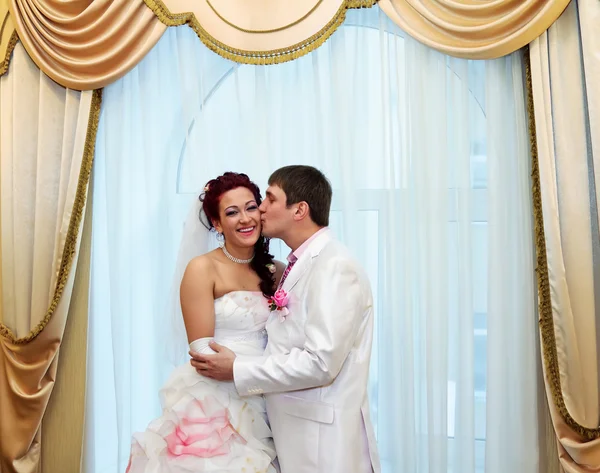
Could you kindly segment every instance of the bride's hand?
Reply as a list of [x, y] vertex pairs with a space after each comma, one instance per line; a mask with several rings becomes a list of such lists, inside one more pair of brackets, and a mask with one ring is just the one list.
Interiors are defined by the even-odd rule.
[[229, 381], [233, 380], [233, 366], [236, 356], [231, 350], [212, 341], [209, 345], [217, 354], [203, 354], [191, 351], [189, 353], [192, 359], [190, 361], [192, 365], [200, 375], [221, 381]]

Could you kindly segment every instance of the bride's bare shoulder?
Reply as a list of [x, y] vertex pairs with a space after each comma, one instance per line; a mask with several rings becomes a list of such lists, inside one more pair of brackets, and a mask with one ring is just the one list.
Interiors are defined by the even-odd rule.
[[209, 274], [215, 270], [216, 254], [216, 250], [207, 253], [196, 257], [191, 260], [188, 264], [185, 272], [192, 275], [205, 276]]
[[276, 274], [275, 272], [276, 280], [276, 285], [279, 285], [279, 283], [287, 265], [287, 264], [277, 260], [272, 261], [274, 262], [276, 269]]
[[281, 272], [282, 274], [288, 264], [277, 260], [274, 260], [274, 263], [277, 269], [277, 272], [279, 273]]

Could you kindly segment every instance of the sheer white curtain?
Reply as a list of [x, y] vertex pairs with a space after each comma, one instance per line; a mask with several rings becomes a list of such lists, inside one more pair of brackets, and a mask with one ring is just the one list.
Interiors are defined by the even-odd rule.
[[[269, 173], [284, 164], [301, 163], [320, 167], [335, 187], [331, 227], [365, 265], [374, 288], [377, 316], [370, 389], [373, 413], [385, 473], [537, 472], [537, 319], [534, 302], [528, 145], [520, 56], [479, 63], [450, 59], [409, 39], [374, 8], [349, 12], [347, 22], [323, 47], [299, 60], [271, 67], [237, 66], [210, 53], [187, 28], [170, 29], [146, 59], [124, 79], [106, 88], [96, 156], [88, 392], [86, 472], [122, 472], [126, 466], [131, 432], [142, 429], [159, 411], [157, 391], [165, 375], [162, 346], [170, 284], [182, 221], [196, 193], [208, 179], [229, 169], [248, 173], [264, 190]], [[276, 241], [271, 248], [282, 259], [288, 250]]]

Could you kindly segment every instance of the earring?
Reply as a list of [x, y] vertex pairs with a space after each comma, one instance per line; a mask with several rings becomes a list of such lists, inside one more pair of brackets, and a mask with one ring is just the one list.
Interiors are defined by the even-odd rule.
[[219, 243], [219, 246], [222, 247], [224, 246], [225, 237], [224, 237], [223, 233], [219, 232], [217, 232], [216, 238]]

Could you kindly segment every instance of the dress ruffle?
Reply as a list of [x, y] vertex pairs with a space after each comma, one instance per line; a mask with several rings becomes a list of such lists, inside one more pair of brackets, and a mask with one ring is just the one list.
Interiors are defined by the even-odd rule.
[[276, 473], [272, 465], [275, 455], [271, 434], [267, 421], [262, 397], [240, 398], [232, 383], [223, 383], [202, 377], [188, 364], [176, 369], [160, 392], [163, 414], [151, 422], [146, 431], [134, 434], [129, 464], [125, 473], [200, 473], [204, 472], [219, 473]]

